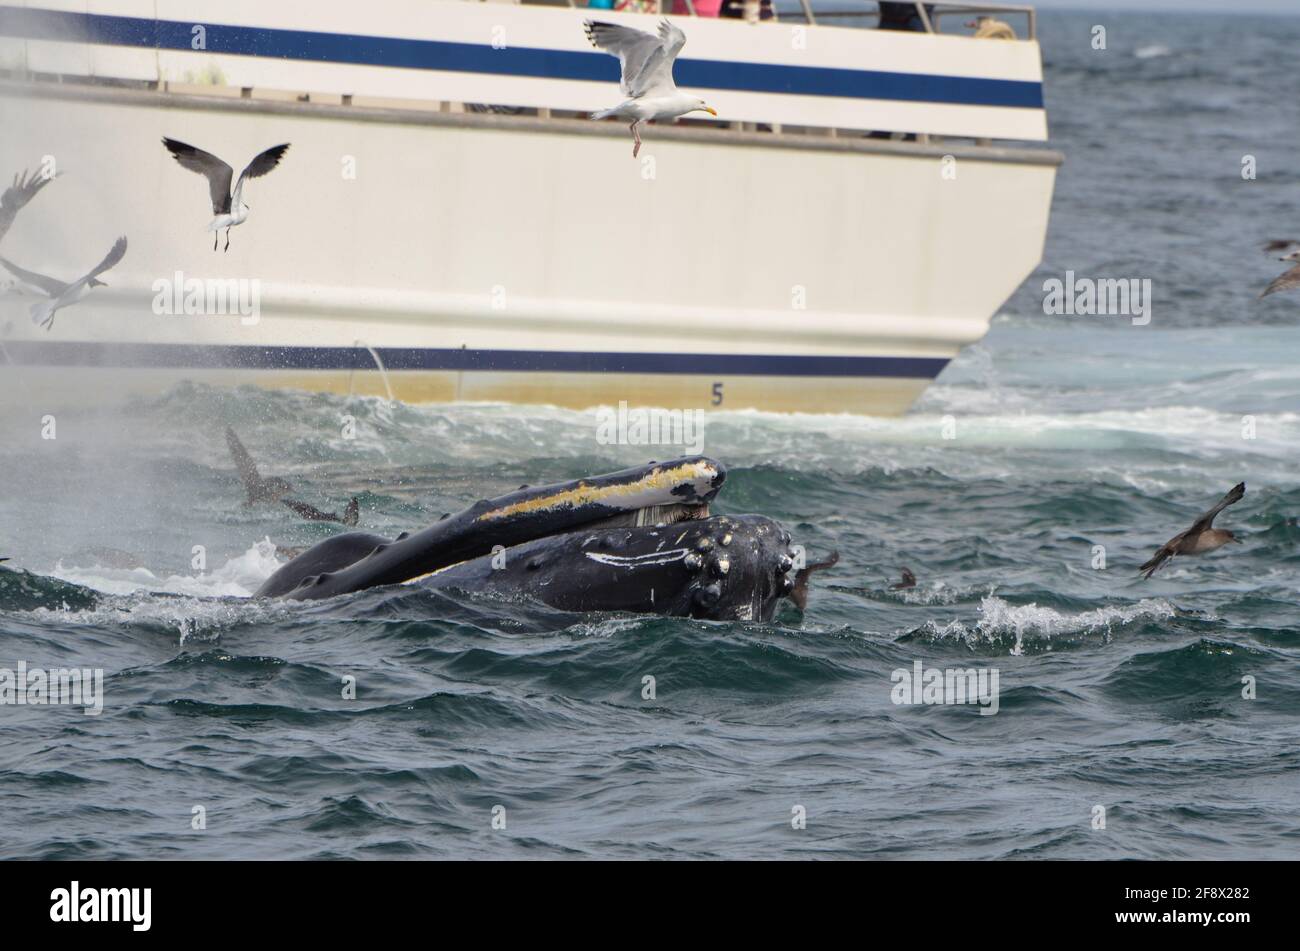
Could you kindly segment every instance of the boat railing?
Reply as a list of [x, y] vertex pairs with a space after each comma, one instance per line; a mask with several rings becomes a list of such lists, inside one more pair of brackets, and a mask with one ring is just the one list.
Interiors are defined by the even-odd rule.
[[[984, 15], [1024, 18], [1024, 32], [1017, 38], [1036, 39], [1036, 9], [1029, 5], [989, 3], [936, 3], [914, 2], [914, 6], [926, 32], [941, 33], [944, 20]], [[849, 25], [847, 21], [868, 21], [874, 24], [880, 19], [879, 4], [870, 0], [835, 0], [819, 3], [814, 0], [793, 0], [792, 9], [779, 15], [782, 22], [788, 22], [795, 16], [810, 24], [829, 23], [836, 25]], [[729, 0], [733, 3], [739, 3], [743, 0]]]
[[[853, 25], [850, 21], [878, 22], [880, 17], [879, 3], [873, 0], [784, 0], [780, 3], [772, 1], [770, 22], [787, 23], [800, 20], [806, 24]], [[1024, 17], [1024, 35], [1017, 38], [1036, 39], [1036, 9], [1030, 5], [990, 3], [928, 2], [916, 0], [913, 4], [926, 32], [940, 33], [945, 19], [976, 15]], [[761, 0], [723, 0], [724, 7], [741, 18], [753, 22], [761, 22]], [[695, 0], [682, 0], [688, 16], [699, 16]], [[578, 0], [567, 0], [567, 6], [583, 9], [587, 4]], [[679, 15], [674, 4], [672, 9], [664, 11], [665, 15]]]
[[[463, 79], [450, 84], [435, 70], [419, 73], [395, 95], [393, 85], [376, 81], [370, 72], [356, 72], [357, 87], [338, 89], [337, 74], [311, 73], [312, 66], [296, 62], [292, 80], [284, 80], [255, 51], [239, 59], [211, 60], [196, 70], [178, 65], [177, 55], [189, 57], [190, 51], [163, 46], [152, 62], [139, 55], [126, 75], [101, 70], [93, 56], [80, 61], [92, 65], [65, 73], [62, 66], [80, 62], [74, 57], [52, 55], [48, 43], [33, 43], [17, 59], [0, 68], [0, 77], [26, 81], [143, 87], [165, 92], [297, 102], [348, 107], [451, 113], [490, 113], [496, 116], [531, 116], [547, 120], [586, 119], [593, 103], [573, 93], [574, 83], [552, 81], [546, 76], [504, 74], [492, 88], [497, 97], [470, 101]], [[979, 92], [989, 100], [971, 103], [949, 92], [934, 103], [961, 102], [962, 110], [931, 108], [927, 95], [897, 95], [897, 74], [871, 88], [860, 82], [853, 95], [837, 98], [822, 94], [775, 96], [756, 107], [752, 96], [748, 113], [717, 121], [683, 119], [681, 124], [750, 133], [889, 138], [928, 144], [934, 141], [969, 141], [980, 147], [1006, 141], [1046, 141], [1046, 125], [1038, 76], [1032, 75], [1030, 58], [1004, 44], [982, 43], [969, 71], [978, 79], [1011, 77], [992, 91], [986, 82]], [[874, 0], [720, 0], [758, 14], [763, 2], [774, 15], [753, 25], [853, 27], [878, 30], [881, 5]], [[997, 3], [926, 2], [917, 0], [886, 12], [916, 10], [912, 36], [942, 33], [955, 38], [962, 35], [951, 18], [1024, 16], [1023, 34], [1000, 18], [983, 35], [1036, 39], [1035, 11], [1032, 6]], [[594, 17], [606, 11], [580, 0], [495, 0], [502, 4], [590, 10]], [[673, 16], [695, 16], [703, 0], [657, 0], [661, 9], [682, 11]], [[475, 3], [477, 22], [491, 22], [497, 13]], [[924, 52], [929, 64], [947, 52], [928, 47]], [[732, 28], [710, 27], [700, 32], [730, 33]], [[737, 31], [749, 23], [727, 16]], [[878, 87], [891, 94], [875, 97], [865, 94]], [[949, 87], [962, 79], [940, 75]], [[926, 77], [925, 64], [918, 64], [917, 76]], [[124, 60], [116, 56], [107, 62], [120, 66]], [[147, 52], [148, 40], [134, 44]], [[720, 7], [708, 0], [715, 17]]]

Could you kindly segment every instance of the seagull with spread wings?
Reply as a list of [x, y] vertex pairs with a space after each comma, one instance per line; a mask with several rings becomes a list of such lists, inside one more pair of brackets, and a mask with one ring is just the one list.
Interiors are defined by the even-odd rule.
[[1241, 543], [1232, 531], [1212, 528], [1215, 517], [1229, 506], [1241, 500], [1245, 493], [1245, 483], [1238, 483], [1213, 507], [1201, 515], [1191, 527], [1170, 539], [1156, 554], [1138, 569], [1144, 573], [1144, 579], [1148, 579], [1168, 560], [1177, 555], [1189, 555], [1200, 554], [1215, 550], [1231, 542]]
[[633, 156], [637, 157], [641, 143], [639, 128], [643, 122], [659, 119], [674, 119], [694, 111], [704, 111], [716, 117], [717, 112], [700, 98], [678, 91], [672, 76], [673, 65], [686, 40], [685, 34], [666, 20], [661, 22], [657, 36], [628, 27], [605, 22], [586, 20], [584, 24], [588, 38], [594, 46], [618, 57], [621, 67], [620, 89], [628, 98], [617, 106], [590, 114], [593, 119], [616, 117], [631, 119], [630, 129], [634, 138]]
[[1276, 292], [1290, 290], [1300, 286], [1300, 248], [1283, 256], [1278, 260], [1295, 262], [1293, 266], [1273, 280], [1259, 296], [1262, 298]]
[[127, 237], [119, 237], [105, 258], [91, 271], [69, 284], [44, 275], [21, 268], [1, 256], [0, 263], [17, 278], [19, 290], [48, 298], [32, 304], [30, 311], [32, 321], [51, 330], [55, 312], [78, 302], [95, 287], [107, 286], [105, 282], [98, 280], [98, 276], [117, 265], [122, 259], [127, 249]]
[[54, 176], [38, 174], [29, 178], [25, 170], [21, 175], [16, 174], [11, 185], [0, 196], [0, 239], [1, 241], [11, 226], [17, 214]]
[[208, 180], [214, 218], [206, 229], [214, 232], [214, 252], [217, 248], [218, 234], [223, 228], [226, 232], [225, 251], [229, 249], [230, 228], [241, 224], [247, 219], [250, 208], [242, 199], [245, 180], [266, 175], [276, 167], [289, 147], [288, 143], [272, 147], [257, 155], [241, 173], [232, 191], [233, 168], [213, 154], [176, 140], [164, 137], [161, 141], [182, 167], [202, 175]]

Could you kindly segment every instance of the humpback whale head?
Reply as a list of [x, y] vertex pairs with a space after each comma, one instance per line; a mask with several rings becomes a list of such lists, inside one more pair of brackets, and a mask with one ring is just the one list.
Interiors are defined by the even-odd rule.
[[437, 588], [450, 587], [532, 598], [565, 611], [632, 611], [715, 620], [771, 620], [781, 598], [789, 595], [794, 586], [789, 534], [776, 522], [758, 515], [708, 517], [654, 525], [602, 526], [539, 539], [508, 549], [500, 556], [487, 556], [456, 565], [421, 579], [420, 585]]
[[637, 610], [714, 620], [770, 621], [780, 600], [793, 590], [791, 537], [777, 522], [759, 515], [714, 516], [679, 524], [627, 530], [622, 535], [587, 537], [582, 547], [585, 561], [569, 565], [569, 587], [582, 610]]
[[484, 500], [417, 533], [392, 540], [364, 533], [346, 533], [320, 542], [277, 571], [258, 591], [258, 596], [316, 599], [388, 584], [410, 583], [527, 597], [563, 610], [644, 612], [717, 620], [771, 621], [780, 600], [795, 591], [794, 555], [789, 534], [776, 522], [758, 515], [714, 516], [708, 510], [727, 477], [724, 466], [704, 456], [692, 456], [553, 485], [523, 489], [492, 500]]

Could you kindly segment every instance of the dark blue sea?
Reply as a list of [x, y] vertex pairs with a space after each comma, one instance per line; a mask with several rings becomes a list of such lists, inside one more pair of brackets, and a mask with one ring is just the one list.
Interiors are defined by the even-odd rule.
[[[246, 598], [281, 562], [274, 545], [303, 546], [338, 530], [269, 507], [246, 508], [221, 432], [232, 424], [257, 459], [323, 509], [360, 492], [363, 528], [387, 534], [424, 525], [481, 497], [646, 462], [646, 449], [596, 445], [591, 414], [509, 406], [390, 406], [381, 400], [191, 387], [58, 416], [58, 440], [44, 442], [26, 412], [0, 411], [0, 579], [0, 665], [104, 668], [104, 711], [92, 717], [75, 708], [0, 706], [0, 858], [1298, 858], [1300, 843], [1300, 294], [1255, 297], [1284, 266], [1257, 249], [1262, 238], [1300, 237], [1300, 103], [1293, 80], [1300, 19], [1047, 13], [1041, 15], [1052, 144], [1064, 152], [1044, 265], [1005, 306], [986, 340], [963, 353], [904, 419], [724, 413], [709, 417], [704, 448], [731, 471], [716, 509], [778, 518], [815, 557], [837, 549], [840, 565], [815, 577], [808, 613], [784, 610], [774, 624], [705, 622], [629, 615], [578, 616], [527, 603], [401, 587], [307, 605]], [[1152, 321], [1043, 315], [1043, 282], [1065, 273], [1152, 280]], [[922, 668], [998, 671], [999, 707], [892, 703], [894, 673]], [[1240, 480], [1248, 494], [1219, 518], [1244, 544], [1173, 563], [1145, 582], [1135, 568]], [[889, 590], [904, 565], [920, 579], [913, 590]], [[1108, 50], [1092, 50], [1090, 27], [1108, 25]], [[1256, 156], [1258, 178], [1242, 180], [1242, 156]], [[339, 434], [340, 416], [356, 417], [356, 439]]]

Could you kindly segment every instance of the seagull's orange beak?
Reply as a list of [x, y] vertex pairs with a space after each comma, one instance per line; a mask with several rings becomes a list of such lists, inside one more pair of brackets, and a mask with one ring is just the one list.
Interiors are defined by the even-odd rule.
[[711, 107], [707, 106], [703, 109], [711, 115], [717, 117], [717, 111]]

